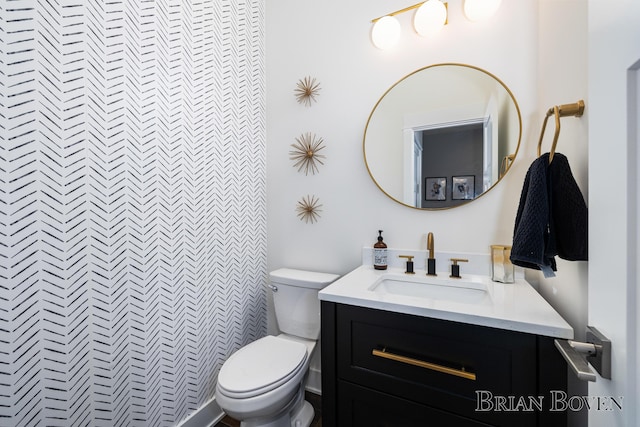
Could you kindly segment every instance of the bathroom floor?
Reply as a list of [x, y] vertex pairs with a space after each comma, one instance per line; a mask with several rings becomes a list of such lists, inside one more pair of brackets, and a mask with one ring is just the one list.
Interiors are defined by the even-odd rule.
[[[314, 418], [310, 427], [322, 427], [321, 412], [321, 399], [320, 395], [306, 391], [305, 394], [305, 399], [312, 404], [315, 412]], [[240, 422], [228, 416], [226, 416], [223, 420], [218, 423], [215, 427], [240, 427]]]

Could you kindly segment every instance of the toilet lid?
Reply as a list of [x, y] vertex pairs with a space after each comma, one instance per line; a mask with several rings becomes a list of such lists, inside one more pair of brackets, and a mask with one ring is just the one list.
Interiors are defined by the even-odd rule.
[[307, 357], [307, 348], [304, 344], [271, 336], [266, 336], [251, 343], [235, 352], [223, 365], [218, 376], [218, 387], [228, 395], [240, 398], [248, 398], [271, 390], [286, 382], [302, 368]]

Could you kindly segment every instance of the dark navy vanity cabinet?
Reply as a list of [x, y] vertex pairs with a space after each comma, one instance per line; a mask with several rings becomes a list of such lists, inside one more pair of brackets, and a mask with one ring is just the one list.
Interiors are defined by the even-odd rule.
[[518, 426], [566, 426], [566, 412], [551, 410], [552, 395], [566, 391], [566, 363], [553, 344], [553, 338], [518, 332], [330, 302], [322, 301], [321, 347], [322, 351], [322, 413], [324, 425], [334, 427], [391, 426], [395, 427], [438, 426]]

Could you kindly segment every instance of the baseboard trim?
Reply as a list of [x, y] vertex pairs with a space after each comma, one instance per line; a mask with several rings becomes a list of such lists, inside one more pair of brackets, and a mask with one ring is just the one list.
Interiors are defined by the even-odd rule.
[[309, 368], [308, 375], [305, 386], [305, 389], [316, 394], [321, 395], [321, 371], [317, 369]]
[[224, 418], [225, 414], [213, 398], [180, 423], [177, 427], [213, 427]]

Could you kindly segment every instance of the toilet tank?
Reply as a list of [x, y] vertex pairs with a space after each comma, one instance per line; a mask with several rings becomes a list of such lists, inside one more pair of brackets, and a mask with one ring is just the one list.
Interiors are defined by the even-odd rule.
[[270, 287], [272, 291], [276, 317], [279, 330], [284, 333], [307, 339], [318, 340], [320, 331], [320, 303], [317, 292], [337, 279], [340, 275], [283, 268], [270, 273]]

